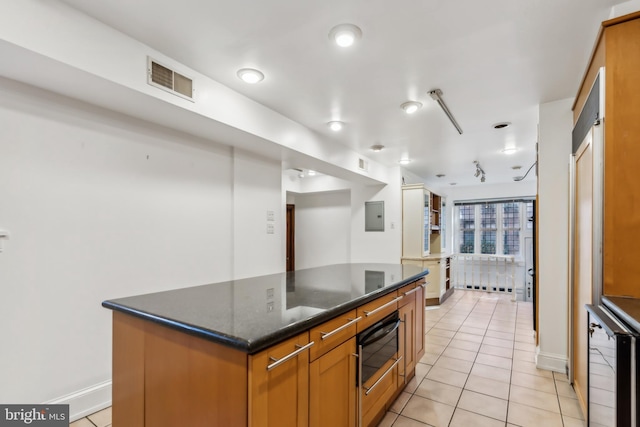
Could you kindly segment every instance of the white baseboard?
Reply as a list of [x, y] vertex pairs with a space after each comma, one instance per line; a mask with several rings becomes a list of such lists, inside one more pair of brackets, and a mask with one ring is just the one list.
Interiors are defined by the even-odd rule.
[[78, 391], [44, 403], [47, 404], [70, 404], [70, 420], [71, 422], [89, 415], [108, 407], [112, 405], [112, 381], [109, 380]]
[[561, 373], [566, 375], [566, 369], [568, 361], [566, 357], [562, 355], [547, 353], [539, 352], [539, 349], [536, 358], [536, 368], [543, 369]]

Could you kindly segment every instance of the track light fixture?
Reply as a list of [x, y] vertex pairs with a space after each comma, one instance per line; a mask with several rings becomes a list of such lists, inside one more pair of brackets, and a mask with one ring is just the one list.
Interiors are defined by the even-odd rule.
[[480, 182], [483, 183], [486, 181], [486, 176], [485, 172], [482, 168], [477, 160], [473, 162], [476, 167], [476, 170], [474, 176], [477, 177], [475, 178], [480, 177]]
[[436, 89], [429, 91], [429, 95], [437, 102], [454, 126], [461, 135], [463, 132], [460, 126], [447, 106], [441, 96], [442, 96], [443, 92], [439, 89]]

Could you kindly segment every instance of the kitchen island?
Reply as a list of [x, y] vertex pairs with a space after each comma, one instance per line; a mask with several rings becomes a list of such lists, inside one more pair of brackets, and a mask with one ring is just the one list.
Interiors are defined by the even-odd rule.
[[[429, 271], [416, 266], [387, 264], [341, 264], [104, 301], [103, 306], [113, 310], [113, 424], [118, 427], [163, 426], [356, 426], [361, 419], [363, 426], [375, 425], [414, 373], [415, 365], [424, 352], [424, 277]], [[382, 365], [378, 374], [360, 384], [362, 357], [358, 357], [357, 335], [389, 315], [398, 317], [396, 354]]]

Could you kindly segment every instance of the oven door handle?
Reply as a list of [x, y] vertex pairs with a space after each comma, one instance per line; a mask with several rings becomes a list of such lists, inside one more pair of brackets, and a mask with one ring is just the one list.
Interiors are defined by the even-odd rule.
[[[368, 333], [360, 340], [359, 344], [363, 346], [363, 347], [374, 343], [382, 339], [398, 329], [401, 322], [399, 318], [383, 325], [375, 329]], [[386, 329], [384, 334], [379, 335], [373, 339], [369, 340], [367, 339], [372, 335], [383, 329]], [[387, 329], [390, 325], [394, 326], [390, 329]]]

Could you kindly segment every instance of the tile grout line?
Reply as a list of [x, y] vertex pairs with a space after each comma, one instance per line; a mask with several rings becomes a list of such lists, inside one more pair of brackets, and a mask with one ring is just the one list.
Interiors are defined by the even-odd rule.
[[[481, 342], [471, 367], [471, 369], [461, 389], [461, 392], [456, 403], [451, 419], [449, 421], [448, 426], [450, 426], [454, 416], [457, 410], [463, 393], [464, 393], [465, 387], [468, 381], [469, 376], [471, 375], [471, 371], [473, 368], [473, 364], [474, 364], [480, 349], [482, 342]], [[473, 311], [476, 307], [480, 299], [478, 298], [469, 312], [465, 318], [465, 322], [469, 316]], [[483, 337], [483, 341], [486, 334], [486, 328]], [[458, 334], [459, 327], [455, 334]], [[495, 312], [495, 306], [493, 310]], [[493, 317], [493, 311], [492, 314]], [[489, 322], [490, 324], [490, 319]]]
[[[508, 409], [509, 399], [511, 387], [511, 378], [513, 370], [513, 359], [515, 348], [515, 328], [513, 333], [514, 337], [512, 341], [513, 341], [514, 345], [512, 346], [511, 353], [512, 354], [511, 361], [511, 367], [509, 377], [509, 392], [506, 400], [507, 404], [507, 410], [504, 421], [482, 414], [476, 412], [468, 411], [478, 415], [493, 419], [505, 423], [505, 426], [508, 422]], [[482, 336], [483, 339], [477, 352], [476, 353], [476, 358], [474, 358], [473, 364], [480, 363], [476, 362], [477, 358], [480, 353], [480, 349], [484, 343], [489, 326], [494, 320], [497, 320], [504, 324], [504, 320], [500, 319], [493, 319], [501, 299], [499, 297], [492, 311], [487, 328]], [[468, 381], [468, 377], [471, 375], [471, 371], [468, 375], [464, 385], [463, 384], [461, 396], [456, 404], [455, 409], [457, 409], [463, 392], [464, 394], [465, 387]], [[478, 298], [475, 305], [470, 311], [466, 318], [468, 318], [475, 307], [481, 298]], [[495, 396], [487, 395], [483, 393], [474, 392], [483, 395], [496, 398]], [[517, 318], [517, 311], [518, 307], [516, 301], [516, 320]], [[501, 330], [496, 332], [502, 332]], [[505, 400], [504, 398], [499, 400]], [[450, 420], [450, 424], [452, 420]]]
[[[473, 302], [472, 306], [465, 310], [466, 314], [463, 321], [460, 324], [455, 330], [453, 337], [445, 337], [449, 339], [449, 341], [444, 347], [443, 351], [437, 354], [437, 356], [434, 360], [432, 367], [440, 360], [440, 358], [449, 346], [457, 333], [460, 333], [460, 330], [466, 321], [468, 321], [474, 310], [478, 309], [478, 305], [483, 297], [481, 296], [468, 301], [464, 296], [459, 298], [445, 311], [444, 309], [442, 315], [438, 317], [437, 321], [425, 332], [425, 336], [432, 328], [437, 328], [437, 324], [444, 319], [447, 324], [445, 317], [459, 304], [463, 302]], [[494, 318], [502, 304], [502, 299], [498, 297], [490, 311], [489, 316], [488, 323], [482, 335], [476, 335], [482, 338], [481, 342], [478, 345], [478, 350], [475, 351], [475, 356], [472, 362], [472, 366], [476, 364], [478, 355], [483, 344], [484, 339], [487, 337], [488, 330], [492, 322], [496, 322], [509, 324], [515, 328], [517, 323], [519, 306], [516, 301], [515, 314], [515, 320], [514, 321], [502, 319]], [[430, 425], [402, 414], [407, 403], [413, 396], [417, 396], [416, 392], [419, 386], [419, 384], [413, 391], [408, 393], [410, 396], [401, 410], [397, 413], [395, 413], [395, 419], [392, 425], [395, 425], [401, 415], [404, 418], [410, 419], [425, 425]], [[511, 378], [513, 371], [513, 357], [515, 354], [515, 329], [511, 333], [512, 337], [511, 339], [512, 343], [511, 352], [511, 366], [509, 378], [509, 392], [511, 385]], [[492, 419], [507, 424], [508, 420], [508, 406], [507, 407], [507, 415], [505, 421], [475, 412], [469, 411], [474, 414]], [[461, 395], [464, 390], [471, 372], [469, 372], [465, 381], [461, 388]], [[458, 407], [461, 397], [460, 395], [454, 407], [454, 414]], [[421, 380], [421, 382], [427, 379], [428, 372]], [[450, 425], [453, 420], [453, 414], [449, 422]], [[509, 317], [511, 317], [511, 310], [508, 311]], [[505, 332], [500, 330], [496, 329], [495, 332]], [[499, 399], [497, 396], [486, 395]], [[506, 399], [508, 405], [509, 399]], [[491, 355], [490, 353], [486, 353], [487, 355]], [[466, 325], [466, 326], [470, 327], [472, 326]]]

